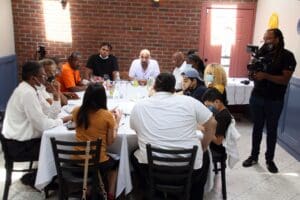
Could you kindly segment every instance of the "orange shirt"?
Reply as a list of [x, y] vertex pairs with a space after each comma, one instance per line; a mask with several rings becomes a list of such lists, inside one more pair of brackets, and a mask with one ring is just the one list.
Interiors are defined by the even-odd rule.
[[61, 70], [61, 74], [57, 79], [61, 84], [61, 92], [65, 92], [68, 91], [68, 88], [76, 87], [81, 81], [80, 73], [79, 70], [72, 69], [68, 62], [63, 65]]
[[[84, 127], [76, 127], [76, 140], [81, 142], [84, 141], [93, 141], [99, 139], [97, 138], [101, 138], [102, 140], [100, 154], [100, 162], [103, 162], [108, 160], [107, 151], [107, 138], [108, 130], [114, 128], [116, 124], [115, 120], [111, 112], [107, 110], [101, 109], [97, 111], [89, 114], [89, 125], [88, 129], [84, 129]], [[79, 107], [78, 107], [73, 110], [72, 114], [73, 116], [73, 120], [76, 121], [78, 112], [79, 111]], [[83, 149], [85, 148], [81, 149], [79, 150], [85, 150]]]

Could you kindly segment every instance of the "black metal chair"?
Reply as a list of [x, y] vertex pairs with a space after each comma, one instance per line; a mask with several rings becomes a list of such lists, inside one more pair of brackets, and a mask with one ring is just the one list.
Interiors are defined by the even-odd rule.
[[192, 149], [188, 149], [170, 150], [155, 148], [148, 144], [146, 145], [148, 161], [149, 169], [150, 193], [150, 199], [156, 199], [160, 198], [167, 199], [172, 199], [189, 200], [190, 196], [192, 181], [192, 176], [196, 153], [198, 147], [194, 145]]
[[[85, 157], [86, 153], [85, 150], [87, 142], [75, 142], [61, 141], [51, 138], [51, 142], [52, 146], [59, 183], [59, 200], [70, 198], [68, 197], [78, 198], [82, 198], [83, 176]], [[90, 142], [89, 162], [89, 166], [88, 171], [89, 172], [87, 182], [89, 186], [92, 186], [92, 199], [99, 199], [94, 195], [98, 195], [96, 193], [97, 188], [99, 188], [99, 181], [98, 177], [99, 169], [99, 163], [100, 153], [101, 141], [100, 139]], [[80, 150], [76, 150], [77, 146]]]
[[222, 190], [222, 195], [224, 200], [228, 199], [227, 198], [226, 185], [226, 166], [227, 154], [225, 153], [219, 153], [212, 151], [212, 158], [214, 167], [213, 172], [214, 170], [215, 174], [218, 174], [219, 170], [221, 172], [221, 176]]
[[[4, 155], [5, 162], [6, 176], [4, 191], [3, 196], [3, 200], [8, 200], [9, 188], [11, 184], [11, 180], [12, 172], [32, 172], [35, 170], [37, 170], [32, 167], [33, 166], [33, 162], [38, 160], [39, 159], [33, 160], [28, 160], [28, 159], [21, 156], [16, 157], [12, 156], [9, 152], [12, 151], [14, 151], [14, 149], [9, 149], [7, 143], [13, 140], [7, 139], [2, 135], [2, 130], [1, 128], [0, 135], [0, 139], [2, 146], [2, 148]], [[29, 162], [29, 167], [24, 169], [14, 169], [14, 163], [16, 163], [17, 162]], [[13, 141], [16, 143], [19, 141]]]

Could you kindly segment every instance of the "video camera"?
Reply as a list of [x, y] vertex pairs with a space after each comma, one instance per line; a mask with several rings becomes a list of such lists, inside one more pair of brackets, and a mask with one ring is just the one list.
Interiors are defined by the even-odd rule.
[[269, 64], [271, 63], [272, 59], [265, 57], [263, 51], [264, 53], [264, 45], [260, 48], [257, 46], [249, 44], [249, 45], [246, 46], [246, 51], [251, 54], [252, 59], [251, 60], [247, 67], [249, 74], [249, 79], [253, 81], [253, 77], [254, 73], [259, 72], [259, 71], [266, 72], [267, 69]]

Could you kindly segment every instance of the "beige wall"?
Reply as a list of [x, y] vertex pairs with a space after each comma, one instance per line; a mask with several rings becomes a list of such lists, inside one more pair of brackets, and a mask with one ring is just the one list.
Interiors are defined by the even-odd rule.
[[14, 37], [13, 24], [12, 9], [11, 4], [11, 0], [0, 0], [0, 57], [16, 54], [15, 53]]
[[270, 17], [273, 12], [277, 13], [279, 17], [279, 28], [283, 33], [285, 40], [285, 48], [286, 48], [293, 52], [296, 58], [298, 64], [297, 65], [296, 70], [294, 74], [297, 78], [300, 78], [300, 36], [297, 32], [297, 23], [300, 18], [300, 0], [258, 0], [257, 7], [255, 27], [254, 33], [253, 44], [259, 44], [263, 37], [264, 32], [268, 27], [268, 22]]

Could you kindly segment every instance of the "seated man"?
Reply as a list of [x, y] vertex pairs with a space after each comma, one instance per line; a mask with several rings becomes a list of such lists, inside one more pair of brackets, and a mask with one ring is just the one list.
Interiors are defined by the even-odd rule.
[[21, 157], [30, 160], [38, 160], [41, 137], [44, 130], [61, 125], [72, 118], [68, 116], [61, 119], [52, 119], [43, 113], [41, 105], [35, 87], [39, 85], [46, 76], [44, 69], [38, 62], [26, 62], [22, 68], [22, 78], [23, 80], [14, 91], [7, 104], [2, 133], [5, 138], [9, 140], [8, 145], [8, 149], [10, 149], [11, 156], [15, 158]]
[[61, 86], [61, 91], [64, 92], [68, 91], [69, 92], [76, 92], [83, 91], [85, 90], [87, 86], [83, 84], [81, 80], [79, 68], [81, 54], [77, 52], [74, 52], [69, 56], [68, 61], [68, 62], [63, 65], [62, 68], [60, 77], [58, 77], [58, 81], [60, 82]]
[[[209, 163], [209, 157], [206, 150], [214, 135], [216, 124], [211, 112], [201, 103], [195, 99], [187, 96], [177, 95], [173, 95], [175, 91], [175, 77], [171, 74], [165, 73], [161, 73], [156, 78], [154, 86], [155, 94], [148, 99], [138, 102], [134, 107], [131, 113], [130, 120], [130, 125], [132, 129], [136, 131], [138, 139], [139, 148], [134, 153], [132, 157], [132, 162], [139, 176], [145, 181], [147, 172], [147, 161], [146, 144], [149, 143], [155, 147], [167, 149], [182, 148], [192, 148], [195, 144], [198, 148], [195, 161], [191, 199], [202, 199], [203, 191], [207, 176]], [[205, 126], [204, 136], [202, 140], [202, 146], [196, 134], [196, 129], [198, 124]]]
[[[52, 57], [51, 59], [55, 62], [56, 66], [55, 79], [57, 84], [58, 82], [60, 86], [61, 87], [60, 83], [60, 79], [62, 67], [64, 63], [62, 62], [60, 58], [56, 57]], [[68, 99], [66, 100], [71, 99], [79, 99], [79, 96], [74, 92], [68, 92], [66, 91], [61, 93]], [[63, 101], [61, 97], [61, 101], [62, 105], [66, 105], [64, 103], [64, 99]], [[47, 74], [47, 71], [46, 72]], [[61, 89], [60, 90], [61, 92]]]
[[216, 153], [225, 154], [226, 152], [225, 148], [223, 147], [222, 143], [226, 135], [227, 130], [231, 122], [232, 118], [232, 117], [228, 109], [225, 107], [223, 97], [221, 93], [215, 88], [209, 88], [203, 95], [202, 99], [204, 103], [214, 114], [215, 118], [217, 122], [216, 132], [215, 136], [216, 136], [211, 143], [210, 146], [211, 151]]
[[135, 59], [131, 64], [129, 72], [129, 79], [132, 80], [136, 80], [138, 81], [140, 85], [145, 85], [150, 77], [155, 78], [160, 72], [159, 66], [157, 61], [153, 59], [151, 59], [150, 52], [150, 51], [146, 49], [142, 49], [144, 50], [141, 50], [139, 59]]
[[93, 76], [103, 79], [117, 80], [120, 79], [118, 62], [116, 57], [110, 54], [111, 49], [112, 51], [112, 46], [108, 43], [105, 42], [100, 45], [100, 49], [99, 54], [92, 55], [88, 60], [86, 66], [86, 77], [89, 81], [91, 77], [94, 81]]
[[175, 87], [176, 91], [180, 91], [182, 88], [182, 78], [181, 73], [185, 70], [189, 68], [191, 68], [191, 66], [186, 64], [185, 60], [184, 59], [184, 54], [181, 52], [175, 52], [172, 56], [172, 63], [174, 66], [173, 75], [175, 76], [176, 82]]
[[47, 87], [42, 87], [47, 90], [43, 90], [49, 94], [45, 94], [50, 105], [52, 104], [53, 100], [56, 101], [60, 101], [61, 106], [66, 105], [67, 103], [67, 97], [63, 95], [64, 94], [60, 92], [60, 84], [55, 78], [59, 71], [59, 70], [55, 62], [51, 59], [44, 59], [38, 62], [44, 67], [44, 68], [46, 75], [46, 81], [42, 84]]
[[183, 78], [182, 85], [183, 94], [186, 95], [190, 96], [200, 101], [202, 101], [202, 96], [206, 90], [208, 88], [206, 88], [204, 83], [201, 79], [197, 70], [193, 68], [189, 68], [189, 69], [184, 70], [181, 74]]

